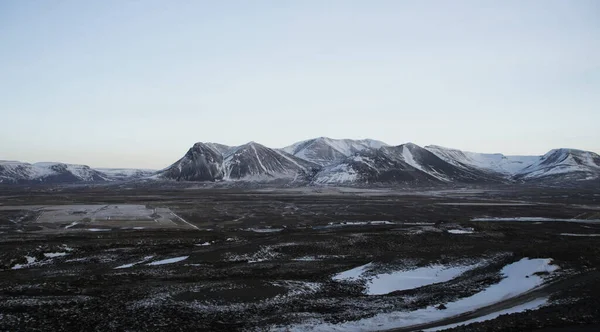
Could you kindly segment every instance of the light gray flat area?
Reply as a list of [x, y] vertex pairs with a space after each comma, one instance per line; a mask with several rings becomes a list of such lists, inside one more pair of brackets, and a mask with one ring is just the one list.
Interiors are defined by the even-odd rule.
[[111, 228], [134, 228], [138, 229], [149, 228], [176, 228], [197, 229], [197, 227], [189, 223], [182, 218], [175, 214], [168, 208], [149, 208], [144, 205], [126, 204], [117, 204], [113, 205], [58, 205], [46, 206], [42, 205], [30, 206], [1, 206], [0, 211], [5, 210], [26, 210], [39, 212], [39, 214], [33, 223], [38, 224], [45, 224], [54, 228], [56, 227], [71, 231], [76, 230]]

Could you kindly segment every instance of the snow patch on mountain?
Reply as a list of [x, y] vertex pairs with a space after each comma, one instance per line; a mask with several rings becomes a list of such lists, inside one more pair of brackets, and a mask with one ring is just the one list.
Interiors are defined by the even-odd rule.
[[240, 180], [247, 181], [271, 181], [281, 179], [290, 179], [294, 181], [300, 178], [305, 179], [309, 174], [313, 168], [318, 168], [318, 165], [312, 163], [301, 159], [282, 151], [274, 150], [254, 142], [251, 142], [233, 149], [224, 158], [224, 180], [236, 181]]
[[327, 167], [321, 171], [315, 179], [314, 182], [318, 184], [336, 184], [350, 183], [357, 182], [359, 175], [357, 171], [350, 165], [346, 164], [340, 164], [335, 166]]
[[493, 154], [469, 152], [433, 145], [425, 146], [425, 148], [440, 158], [458, 167], [465, 168], [474, 167], [480, 169], [502, 174], [509, 176], [517, 173], [523, 169], [536, 162], [540, 156], [506, 156], [499, 153]]
[[43, 182], [61, 183], [64, 182], [88, 182], [107, 181], [108, 179], [104, 174], [85, 165], [68, 164], [53, 162], [42, 162], [32, 164], [14, 161], [0, 161], [0, 183], [20, 183]]
[[375, 150], [388, 145], [383, 142], [369, 139], [358, 140], [344, 139], [333, 139], [324, 137], [317, 138], [298, 142], [281, 150], [287, 153], [322, 166], [330, 165], [334, 163], [342, 160], [359, 152], [369, 150]]
[[521, 170], [514, 177], [521, 180], [529, 180], [553, 178], [557, 176], [573, 178], [579, 180], [588, 180], [595, 179], [600, 177], [600, 155], [591, 152], [573, 149], [555, 149], [550, 151], [543, 156], [539, 158], [536, 162]]

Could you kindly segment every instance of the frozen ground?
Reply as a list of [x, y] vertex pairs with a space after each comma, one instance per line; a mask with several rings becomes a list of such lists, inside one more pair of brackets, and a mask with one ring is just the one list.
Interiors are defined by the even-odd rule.
[[[560, 326], [600, 323], [600, 262], [600, 224], [568, 221], [600, 219], [600, 197], [596, 191], [533, 190], [516, 192], [470, 188], [395, 193], [391, 190], [329, 189], [318, 192], [298, 192], [294, 190], [218, 190], [147, 188], [83, 188], [40, 191], [7, 192], [0, 189], [0, 330], [73, 331], [149, 331], [158, 330], [251, 331], [303, 329], [314, 330], [379, 330], [392, 327], [404, 332], [452, 326], [456, 331], [518, 331]], [[521, 203], [529, 205], [440, 205], [473, 201], [485, 203]], [[475, 218], [510, 218], [503, 222], [471, 221]], [[525, 216], [553, 220], [525, 222], [516, 218]], [[160, 216], [170, 220], [176, 227], [161, 227]]]

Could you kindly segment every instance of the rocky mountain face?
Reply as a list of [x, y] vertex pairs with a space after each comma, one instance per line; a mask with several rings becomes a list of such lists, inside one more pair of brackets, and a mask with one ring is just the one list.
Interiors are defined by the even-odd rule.
[[242, 180], [249, 181], [270, 181], [278, 179], [305, 179], [319, 166], [310, 162], [300, 159], [285, 152], [271, 149], [254, 142], [250, 142], [244, 145], [232, 148], [223, 146], [220, 150], [214, 144], [196, 143], [184, 157], [169, 167], [157, 173], [157, 177], [165, 179], [192, 181], [238, 181]]
[[158, 172], [157, 176], [161, 178], [182, 181], [214, 181], [223, 179], [225, 172], [223, 161], [224, 159], [222, 153], [211, 144], [199, 143], [195, 143], [182, 158], [170, 166]]
[[92, 169], [87, 166], [56, 163], [43, 163], [31, 164], [16, 162], [0, 161], [0, 183], [62, 183], [124, 181], [139, 179], [148, 180], [254, 182], [293, 183], [297, 185], [347, 185], [396, 184], [421, 185], [463, 183], [490, 183], [569, 184], [583, 182], [600, 181], [600, 156], [592, 152], [570, 149], [555, 149], [542, 156], [510, 156], [469, 152], [432, 145], [424, 148], [411, 143], [393, 146], [374, 140], [340, 140], [321, 137], [296, 143], [281, 149], [273, 149], [254, 142], [234, 147], [213, 143], [195, 143], [183, 157], [168, 167], [160, 171], [116, 169]]
[[249, 143], [230, 150], [224, 159], [225, 179], [232, 180], [248, 179], [249, 180], [269, 180], [277, 178], [281, 178], [298, 179], [298, 177], [305, 178], [311, 174], [315, 170], [319, 168], [319, 166], [309, 161], [298, 158], [283, 151], [274, 150], [254, 142]]

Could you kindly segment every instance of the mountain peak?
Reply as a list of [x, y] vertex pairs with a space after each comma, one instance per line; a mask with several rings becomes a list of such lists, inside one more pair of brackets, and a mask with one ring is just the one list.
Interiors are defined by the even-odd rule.
[[406, 147], [410, 149], [422, 149], [422, 147], [418, 146], [418, 145], [411, 142], [408, 142], [403, 144], [400, 146]]
[[379, 141], [368, 139], [361, 140], [343, 139], [334, 139], [326, 137], [319, 137], [295, 143], [296, 144], [283, 148], [282, 150], [297, 157], [317, 164], [323, 166], [338, 162], [361, 151], [377, 149], [388, 144]]

